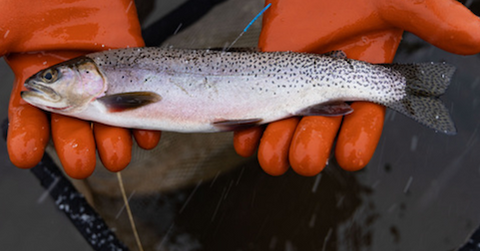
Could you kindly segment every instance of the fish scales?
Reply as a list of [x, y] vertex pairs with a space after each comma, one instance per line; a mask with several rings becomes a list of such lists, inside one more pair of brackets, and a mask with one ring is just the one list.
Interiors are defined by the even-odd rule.
[[[162, 101], [145, 108], [145, 118], [158, 116], [178, 121], [171, 130], [177, 130], [190, 121], [201, 121], [210, 128], [212, 120], [234, 120], [239, 118], [239, 114], [248, 118], [262, 117], [265, 122], [295, 115], [306, 107], [335, 100], [369, 100], [380, 103], [387, 103], [393, 100], [400, 100], [405, 94], [405, 78], [387, 68], [380, 66], [372, 67], [361, 61], [348, 60], [319, 55], [287, 52], [279, 52], [259, 54], [254, 52], [243, 53], [225, 52], [209, 50], [185, 50], [167, 49], [161, 50], [149, 48], [117, 51], [89, 55], [102, 70], [107, 80], [116, 84], [108, 86], [107, 95], [133, 91], [154, 91], [162, 96]], [[138, 115], [138, 111], [131, 111], [130, 113]]]
[[[102, 79], [102, 93], [91, 99], [87, 106], [72, 113], [65, 110], [65, 114], [122, 127], [164, 130], [182, 132], [212, 132], [226, 130], [217, 124], [226, 121], [237, 121], [240, 126], [244, 122], [266, 123], [288, 117], [300, 115], [310, 115], [312, 108], [341, 101], [370, 101], [390, 107], [439, 131], [448, 132], [454, 131], [453, 123], [442, 105], [428, 100], [422, 103], [410, 98], [410, 94], [423, 94], [433, 88], [433, 98], [444, 92], [453, 73], [452, 66], [442, 64], [392, 65], [376, 65], [337, 56], [287, 52], [272, 52], [262, 53], [254, 51], [230, 52], [215, 50], [194, 50], [159, 48], [130, 48], [89, 54], [83, 58], [96, 66], [97, 73]], [[105, 105], [105, 97], [115, 96], [124, 93], [154, 93], [162, 99], [134, 109], [126, 109], [121, 112], [110, 112]], [[426, 74], [432, 70], [445, 78], [428, 78], [430, 86], [425, 90], [421, 90], [422, 83], [421, 71]], [[426, 104], [436, 109], [429, 118], [422, 118], [418, 104], [425, 108]], [[412, 88], [408, 87], [411, 79], [415, 80]], [[61, 66], [73, 65], [71, 62], [61, 64]], [[79, 64], [78, 60], [73, 63]]]

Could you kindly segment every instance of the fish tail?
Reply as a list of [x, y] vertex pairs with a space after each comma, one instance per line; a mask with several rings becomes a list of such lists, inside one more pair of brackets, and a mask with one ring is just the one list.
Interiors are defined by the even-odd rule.
[[397, 71], [406, 78], [406, 96], [402, 99], [387, 106], [415, 120], [420, 123], [437, 131], [450, 135], [454, 135], [457, 131], [448, 111], [439, 97], [444, 94], [449, 85], [455, 70], [454, 66], [444, 63], [421, 63], [417, 64], [395, 64], [387, 66], [393, 70]]

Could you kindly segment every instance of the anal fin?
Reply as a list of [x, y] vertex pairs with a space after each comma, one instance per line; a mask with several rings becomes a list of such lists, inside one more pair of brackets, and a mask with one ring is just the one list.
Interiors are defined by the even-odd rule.
[[320, 104], [308, 107], [298, 112], [296, 115], [303, 116], [341, 116], [349, 114], [353, 112], [353, 109], [347, 104], [343, 102], [339, 102], [337, 103], [332, 103]]
[[145, 106], [149, 104], [157, 102], [161, 100], [161, 96], [156, 93], [152, 92], [128, 92], [126, 93], [121, 93], [104, 96], [97, 99], [99, 102], [103, 103], [109, 112], [120, 112], [128, 110], [135, 109]]
[[229, 120], [221, 120], [213, 122], [213, 125], [218, 128], [222, 131], [232, 131], [241, 129], [245, 129], [251, 127], [259, 125], [262, 121], [262, 119], [258, 118], [252, 118], [254, 119], [249, 119]]

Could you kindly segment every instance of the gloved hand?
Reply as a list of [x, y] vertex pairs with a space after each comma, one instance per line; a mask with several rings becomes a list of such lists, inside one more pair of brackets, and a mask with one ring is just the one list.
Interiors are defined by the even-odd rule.
[[[0, 55], [8, 54], [6, 60], [14, 72], [16, 77], [9, 105], [9, 124], [7, 140], [8, 153], [13, 164], [21, 168], [31, 168], [40, 161], [49, 138], [50, 127], [47, 114], [23, 101], [20, 96], [20, 91], [24, 89], [23, 84], [25, 79], [42, 69], [85, 53], [113, 48], [132, 47], [143, 46], [135, 5], [129, 0], [113, 0], [107, 1], [85, 0], [80, 1], [64, 0], [3, 1], [0, 16], [0, 32], [3, 39], [0, 43]], [[92, 128], [89, 122], [59, 115], [51, 114], [51, 134], [60, 160], [67, 174], [74, 178], [86, 178], [94, 171], [96, 145], [103, 164], [111, 171], [120, 171], [130, 162], [132, 142], [130, 130], [97, 124]], [[133, 130], [134, 136], [140, 146], [147, 149], [155, 147], [160, 138], [160, 132]]]
[[[458, 2], [453, 0], [395, 0], [391, 1], [377, 0], [345, 0], [341, 1], [307, 0], [301, 2], [290, 0], [267, 0], [265, 4], [272, 3], [271, 8], [264, 13], [263, 27], [258, 46], [264, 51], [288, 51], [322, 53], [338, 50], [344, 51], [349, 58], [375, 63], [391, 63], [401, 39], [404, 30], [409, 31], [441, 49], [458, 54], [475, 54], [480, 52], [480, 19]], [[343, 122], [341, 117], [315, 117], [291, 118], [269, 124], [263, 133], [263, 128], [256, 128], [235, 132], [234, 137], [234, 145], [238, 154], [244, 156], [252, 155], [258, 146], [258, 160], [265, 172], [272, 175], [281, 175], [291, 166], [296, 173], [306, 176], [312, 176], [317, 174], [326, 166], [335, 137], [339, 130], [335, 152], [336, 159], [343, 169], [353, 171], [361, 169], [367, 164], [373, 155], [381, 134], [385, 111], [385, 107], [366, 102], [356, 102], [351, 105], [355, 112], [344, 117]]]

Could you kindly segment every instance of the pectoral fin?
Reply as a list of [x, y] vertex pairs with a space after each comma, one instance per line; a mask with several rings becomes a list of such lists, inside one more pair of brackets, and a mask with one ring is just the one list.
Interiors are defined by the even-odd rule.
[[321, 104], [308, 107], [303, 110], [299, 111], [296, 115], [305, 116], [341, 116], [349, 114], [354, 111], [353, 110], [349, 105], [343, 102], [339, 103], [333, 103]]
[[222, 120], [213, 122], [213, 125], [223, 131], [232, 131], [242, 129], [244, 129], [258, 125], [261, 123], [262, 119], [257, 118], [253, 118], [254, 119], [229, 120]]
[[149, 104], [157, 102], [161, 100], [161, 96], [153, 92], [130, 92], [126, 93], [121, 93], [104, 96], [96, 100], [103, 103], [109, 112], [122, 112], [122, 111], [134, 109], [145, 106]]

